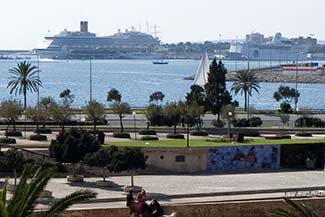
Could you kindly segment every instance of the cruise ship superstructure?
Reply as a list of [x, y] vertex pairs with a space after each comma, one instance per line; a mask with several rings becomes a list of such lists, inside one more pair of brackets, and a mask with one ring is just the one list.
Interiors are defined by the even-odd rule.
[[229, 51], [226, 55], [226, 58], [231, 59], [240, 59], [259, 60], [286, 61], [305, 60], [310, 47], [317, 44], [317, 40], [311, 37], [303, 38], [301, 37], [293, 39], [283, 38], [281, 33], [276, 33], [274, 37], [269, 37], [265, 38], [263, 34], [257, 33], [253, 33], [246, 36], [246, 40], [242, 42], [232, 42]]
[[96, 34], [88, 31], [88, 21], [80, 21], [80, 31], [71, 31], [65, 30], [54, 36], [46, 36], [42, 44], [34, 50], [41, 58], [60, 59], [86, 59], [90, 58], [97, 59], [131, 58], [146, 58], [155, 57], [155, 50], [159, 47], [160, 43], [159, 39], [148, 34], [136, 31], [135, 30], [122, 32], [119, 29], [117, 34], [110, 36], [96, 36]]

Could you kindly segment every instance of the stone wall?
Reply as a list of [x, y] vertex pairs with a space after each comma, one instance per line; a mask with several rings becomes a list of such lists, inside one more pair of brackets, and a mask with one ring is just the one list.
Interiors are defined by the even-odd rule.
[[[181, 204], [163, 207], [167, 215], [175, 211], [177, 217], [246, 217], [271, 217], [270, 211], [275, 208], [287, 208], [287, 207], [282, 200], [269, 200], [265, 201], [259, 201], [237, 202], [223, 202], [215, 203], [193, 204]], [[95, 209], [90, 209], [70, 210], [65, 212], [64, 217], [129, 217], [129, 210], [126, 208], [115, 208], [99, 209], [93, 208]], [[319, 216], [325, 216], [325, 199], [309, 199], [302, 201], [307, 205], [313, 208]], [[40, 217], [39, 213], [34, 216], [36, 217]]]
[[146, 148], [142, 150], [144, 150], [144, 154], [147, 160], [146, 161], [147, 165], [156, 168], [178, 173], [191, 173], [207, 171], [208, 159], [207, 161], [208, 155], [208, 148]]

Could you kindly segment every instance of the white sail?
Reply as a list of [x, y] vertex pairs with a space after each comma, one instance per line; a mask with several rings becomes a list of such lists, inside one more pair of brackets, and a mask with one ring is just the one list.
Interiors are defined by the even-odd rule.
[[194, 80], [194, 84], [199, 86], [204, 87], [204, 86], [207, 82], [208, 78], [208, 74], [210, 65], [210, 63], [207, 52], [205, 52], [197, 70], [196, 75]]

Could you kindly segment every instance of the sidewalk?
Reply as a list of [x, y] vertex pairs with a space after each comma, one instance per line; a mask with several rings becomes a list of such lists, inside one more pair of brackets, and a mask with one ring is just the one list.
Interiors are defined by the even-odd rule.
[[[289, 172], [284, 172], [255, 173], [235, 174], [223, 174], [201, 175], [147, 175], [135, 176], [135, 184], [143, 187], [151, 198], [155, 197], [164, 204], [177, 203], [185, 203], [232, 200], [239, 200], [271, 198], [280, 198], [285, 196], [285, 192], [293, 190], [296, 191], [304, 191], [308, 188], [325, 190], [325, 173], [322, 171], [295, 171]], [[115, 187], [109, 189], [97, 188], [95, 185], [95, 181], [101, 178], [86, 178], [84, 183], [80, 183], [68, 184], [64, 178], [56, 178], [51, 180], [47, 188], [48, 190], [53, 191], [54, 198], [60, 198], [79, 189], [91, 189], [98, 193], [97, 200], [98, 203], [80, 204], [74, 207], [99, 207], [102, 205], [106, 207], [125, 207], [125, 198], [126, 194], [123, 191], [123, 187], [130, 184], [130, 176], [115, 176], [107, 179], [115, 183]]]

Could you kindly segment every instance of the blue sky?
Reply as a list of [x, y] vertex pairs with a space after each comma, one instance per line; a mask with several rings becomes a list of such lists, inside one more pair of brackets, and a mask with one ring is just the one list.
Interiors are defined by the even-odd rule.
[[89, 20], [89, 30], [100, 35], [111, 35], [119, 29], [124, 30], [133, 26], [138, 28], [140, 22], [142, 30], [146, 32], [146, 20], [151, 27], [155, 24], [159, 26], [160, 35], [162, 42], [197, 41], [227, 39], [238, 37], [243, 39], [246, 33], [255, 32], [260, 32], [266, 35], [272, 35], [276, 32], [282, 32], [284, 36], [293, 37], [298, 35], [307, 36], [311, 34], [320, 39], [325, 39], [325, 21], [324, 16], [325, 0], [313, 0], [307, 1], [297, 0], [206, 0], [129, 0], [31, 0], [2, 0], [0, 6], [1, 34], [0, 49], [31, 49], [38, 46], [46, 34], [55, 34], [66, 28], [70, 30], [79, 30], [79, 20]]

